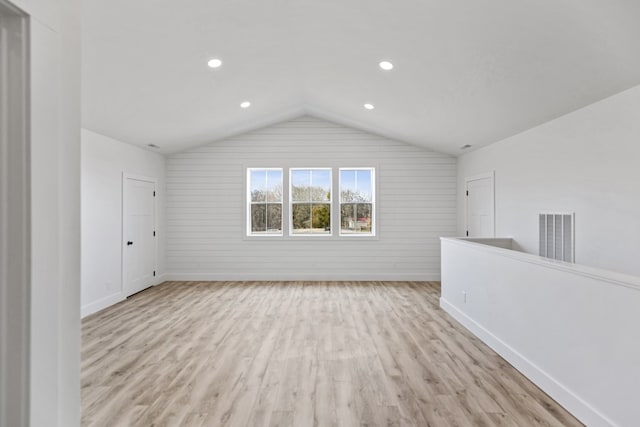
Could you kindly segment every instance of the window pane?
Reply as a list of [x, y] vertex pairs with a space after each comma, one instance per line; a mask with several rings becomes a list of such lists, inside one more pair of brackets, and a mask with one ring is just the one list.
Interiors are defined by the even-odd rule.
[[370, 170], [356, 170], [356, 184], [358, 195], [358, 201], [372, 202], [372, 179]]
[[251, 229], [252, 233], [261, 232], [266, 232], [266, 204], [252, 204], [251, 207]]
[[357, 204], [356, 210], [357, 214], [356, 228], [356, 232], [367, 233], [371, 233], [372, 217], [372, 204], [368, 203]]
[[356, 185], [356, 171], [352, 170], [340, 170], [340, 198], [341, 202], [350, 202], [355, 201], [357, 192]]
[[323, 204], [314, 204], [312, 208], [312, 223], [313, 233], [320, 234], [331, 234], [331, 211], [330, 204], [325, 203]]
[[330, 204], [326, 203], [320, 204], [296, 203], [292, 205], [292, 234], [331, 234], [331, 211]]
[[280, 233], [282, 230], [282, 204], [267, 204], [267, 215], [266, 224], [267, 232], [272, 233]]
[[291, 200], [295, 202], [298, 201], [311, 201], [311, 170], [291, 170], [291, 185], [292, 189]]
[[250, 170], [250, 182], [251, 202], [262, 202], [266, 201], [266, 170]]
[[267, 200], [269, 202], [273, 202], [282, 203], [282, 171], [278, 170], [271, 170], [267, 172], [266, 180]]
[[312, 170], [311, 173], [311, 184], [312, 188], [311, 195], [311, 201], [330, 201], [331, 187], [331, 170]]
[[292, 234], [310, 233], [312, 224], [311, 218], [312, 206], [311, 204], [301, 203], [293, 203], [292, 206]]
[[341, 231], [347, 233], [355, 231], [356, 227], [356, 219], [355, 215], [356, 211], [356, 204], [341, 204]]

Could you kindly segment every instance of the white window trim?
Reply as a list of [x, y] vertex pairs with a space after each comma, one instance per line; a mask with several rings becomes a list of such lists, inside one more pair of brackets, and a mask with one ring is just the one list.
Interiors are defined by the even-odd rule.
[[[245, 223], [246, 233], [245, 231], [245, 236], [251, 238], [265, 238], [282, 237], [284, 234], [284, 225], [285, 205], [284, 201], [285, 197], [284, 190], [284, 169], [280, 167], [246, 167], [245, 186], [245, 199], [244, 203], [246, 212]], [[281, 171], [281, 183], [283, 190], [282, 199], [280, 203], [282, 205], [281, 212], [281, 228], [280, 233], [272, 233], [256, 234], [252, 233], [251, 218], [251, 206], [255, 203], [251, 201], [251, 172], [254, 171]]]
[[[288, 206], [288, 212], [289, 236], [298, 239], [303, 237], [320, 238], [329, 238], [334, 236], [334, 223], [333, 200], [334, 196], [333, 179], [333, 168], [329, 167], [289, 167], [289, 188], [288, 197], [289, 201]], [[292, 172], [302, 170], [316, 170], [327, 171], [329, 172], [330, 186], [330, 198], [328, 203], [330, 211], [330, 233], [325, 233], [321, 234], [315, 233], [305, 233], [297, 234], [293, 233], [293, 205], [294, 203], [292, 193]], [[317, 202], [318, 204], [327, 202], [324, 202]], [[295, 202], [298, 203], [306, 203], [304, 202]]]
[[[342, 167], [338, 168], [338, 184], [337, 191], [338, 195], [337, 198], [338, 228], [338, 236], [346, 238], [371, 238], [377, 236], [377, 199], [376, 194], [377, 184], [376, 167], [372, 166], [368, 167]], [[371, 181], [372, 201], [371, 216], [372, 218], [371, 233], [342, 233], [341, 206], [343, 203], [341, 200], [341, 172], [344, 170], [365, 170], [371, 172]]]

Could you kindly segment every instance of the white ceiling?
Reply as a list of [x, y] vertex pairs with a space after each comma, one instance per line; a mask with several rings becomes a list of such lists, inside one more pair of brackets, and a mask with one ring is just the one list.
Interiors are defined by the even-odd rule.
[[[83, 0], [83, 127], [141, 147], [154, 142], [167, 154], [306, 113], [452, 154], [460, 154], [462, 144], [472, 144], [475, 148], [505, 138], [640, 83], [640, 0], [315, 0]], [[392, 72], [382, 72], [376, 64], [386, 58], [396, 65]], [[214, 56], [225, 61], [221, 68], [214, 71], [205, 65]], [[246, 111], [238, 107], [246, 99], [253, 103]], [[375, 104], [375, 110], [364, 110], [363, 103]]]

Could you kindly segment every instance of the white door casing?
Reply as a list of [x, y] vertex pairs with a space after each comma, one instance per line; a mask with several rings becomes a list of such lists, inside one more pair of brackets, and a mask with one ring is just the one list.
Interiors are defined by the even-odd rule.
[[465, 188], [466, 210], [465, 214], [466, 222], [466, 235], [469, 237], [495, 237], [495, 210], [494, 187], [494, 172], [489, 173], [467, 178], [465, 180]]
[[123, 292], [125, 296], [129, 296], [154, 285], [156, 268], [156, 233], [155, 221], [156, 214], [155, 201], [156, 181], [152, 178], [123, 174], [123, 203], [122, 256]]
[[31, 170], [29, 122], [30, 118], [29, 91], [29, 45], [31, 37], [29, 32], [28, 15], [8, 2], [0, 0], [0, 426], [29, 426], [30, 339], [31, 335], [30, 307], [31, 289]]

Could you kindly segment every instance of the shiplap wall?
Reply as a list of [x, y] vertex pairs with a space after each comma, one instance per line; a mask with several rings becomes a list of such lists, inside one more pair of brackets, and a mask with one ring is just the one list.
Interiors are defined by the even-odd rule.
[[[167, 280], [438, 280], [440, 276], [440, 248], [439, 237], [456, 235], [456, 158], [311, 117], [305, 116], [205, 146], [168, 156], [167, 163]], [[338, 222], [335, 217], [333, 238], [293, 237], [245, 238], [245, 167], [284, 167], [286, 187], [289, 167], [376, 167], [377, 189], [377, 238], [337, 237]]]

